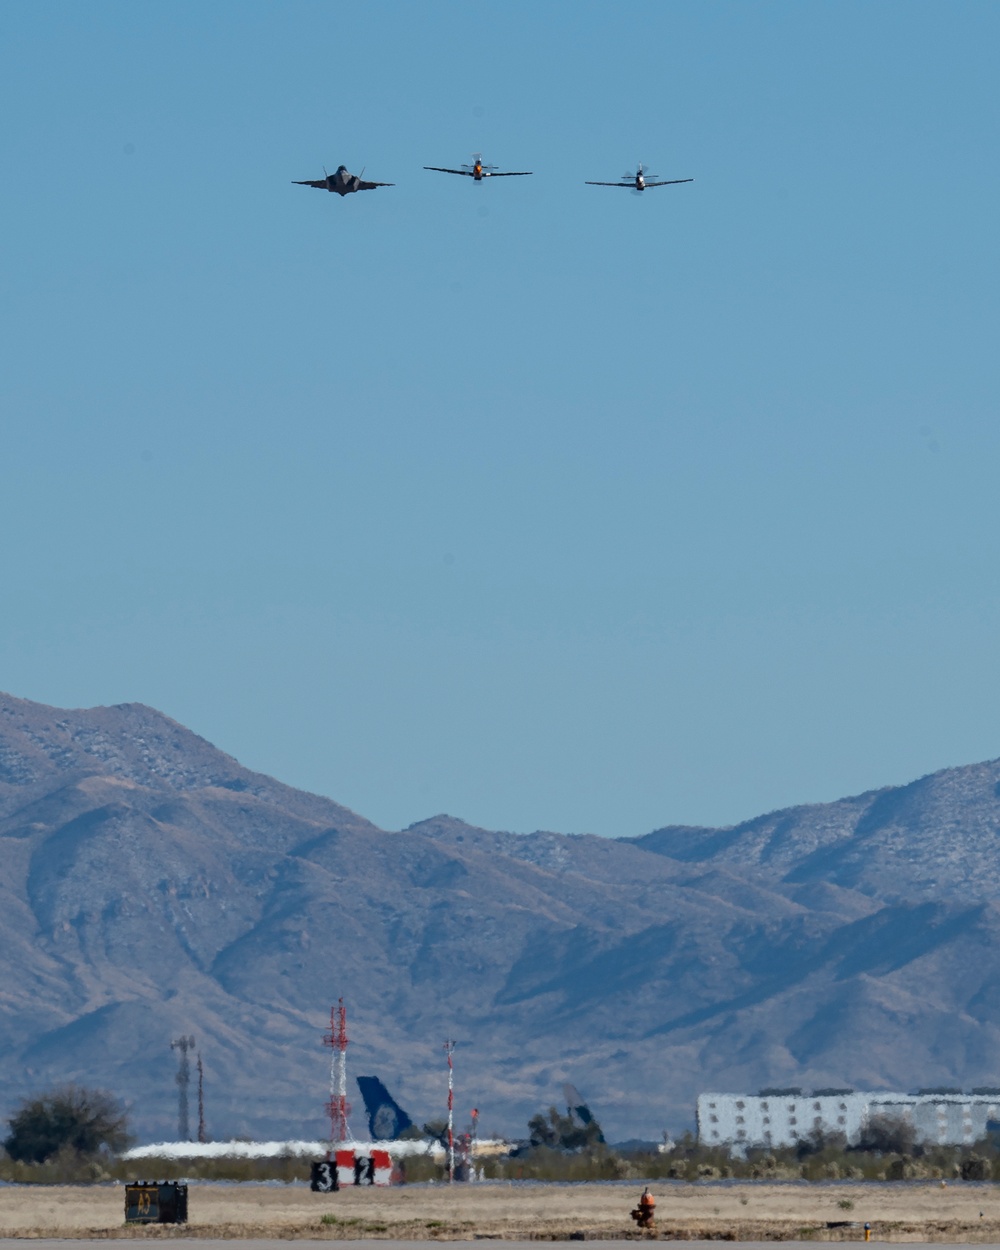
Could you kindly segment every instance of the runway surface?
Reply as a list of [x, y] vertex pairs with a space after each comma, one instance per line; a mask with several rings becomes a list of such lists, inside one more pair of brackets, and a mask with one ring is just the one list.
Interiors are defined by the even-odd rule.
[[[363, 1240], [324, 1239], [320, 1240], [286, 1239], [187, 1238], [179, 1233], [168, 1238], [171, 1243], [181, 1242], [185, 1250], [220, 1250], [220, 1242], [238, 1241], [242, 1250], [371, 1250], [380, 1245], [389, 1245], [395, 1250], [426, 1250], [434, 1244], [442, 1244], [455, 1249], [477, 1247], [482, 1250], [483, 1241], [498, 1241], [498, 1250], [540, 1250], [545, 1241], [510, 1241], [487, 1237], [469, 1241], [445, 1239], [410, 1240], [387, 1238], [371, 1238]], [[63, 1250], [69, 1250], [83, 1242], [124, 1243], [147, 1240], [142, 1237], [110, 1239], [105, 1238], [25, 1239], [0, 1238], [1, 1250]], [[939, 1250], [943, 1244], [960, 1250], [983, 1250], [998, 1243], [980, 1242], [974, 1243], [876, 1242], [872, 1240], [871, 1245], [905, 1245], [908, 1250]], [[817, 1240], [807, 1241], [750, 1241], [736, 1243], [744, 1250], [774, 1250], [779, 1244], [782, 1250], [816, 1250]], [[621, 1250], [625, 1239], [609, 1240], [588, 1240], [585, 1244], [593, 1250]], [[684, 1247], [720, 1249], [718, 1241], [683, 1241]], [[826, 1244], [844, 1245], [853, 1243], [839, 1242]], [[639, 1242], [640, 1238], [631, 1238], [629, 1242]]]

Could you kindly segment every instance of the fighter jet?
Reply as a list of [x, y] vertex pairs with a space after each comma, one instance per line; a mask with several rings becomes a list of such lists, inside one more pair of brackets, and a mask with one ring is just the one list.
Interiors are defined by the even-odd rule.
[[481, 153], [474, 153], [474, 163], [470, 165], [463, 165], [458, 169], [438, 167], [423, 167], [427, 170], [471, 177], [478, 182], [490, 177], [499, 176], [530, 176], [533, 171], [498, 171], [495, 165], [483, 165]]
[[337, 193], [342, 196], [355, 192], [368, 190], [384, 186], [392, 186], [396, 184], [368, 181], [364, 181], [362, 175], [354, 175], [348, 172], [344, 165], [340, 165], [334, 174], [330, 175], [324, 170], [324, 178], [320, 180], [293, 181], [294, 185], [304, 185]]
[[623, 187], [640, 192], [648, 188], [666, 185], [673, 185], [694, 181], [693, 178], [670, 180], [659, 180], [656, 175], [645, 174], [643, 165], [640, 163], [634, 176], [626, 172], [618, 182], [603, 182], [587, 181], [585, 185], [593, 185]]

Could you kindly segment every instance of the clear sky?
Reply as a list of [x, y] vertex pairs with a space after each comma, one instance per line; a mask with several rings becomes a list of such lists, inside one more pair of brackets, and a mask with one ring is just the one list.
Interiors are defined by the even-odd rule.
[[[251, 766], [341, 801], [390, 829], [444, 811], [488, 827], [638, 834], [668, 823], [728, 823], [789, 803], [828, 799], [1000, 754], [1000, 345], [999, 6], [992, 2], [456, 2], [7, 2], [0, 9], [2, 547], [0, 689], [62, 707], [138, 701], [157, 706]], [[397, 186], [344, 199], [291, 184], [341, 164]], [[421, 169], [467, 161], [471, 153], [535, 176], [478, 184]], [[632, 171], [637, 163], [689, 184], [637, 194], [583, 184]]]

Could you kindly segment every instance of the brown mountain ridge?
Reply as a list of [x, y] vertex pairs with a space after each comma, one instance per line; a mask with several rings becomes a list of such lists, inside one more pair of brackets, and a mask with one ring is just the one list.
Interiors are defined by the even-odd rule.
[[257, 775], [165, 715], [139, 704], [66, 711], [0, 695], [0, 1114], [25, 1093], [65, 1079], [104, 1085], [129, 1101], [134, 1128], [147, 1140], [176, 1134], [176, 1092], [170, 1038], [193, 1032], [204, 1058], [210, 1135], [313, 1136], [323, 1132], [329, 1061], [320, 1041], [332, 1001], [343, 994], [349, 1008], [351, 1073], [378, 1073], [417, 1120], [439, 1114], [446, 1094], [441, 1042], [457, 1037], [457, 1108], [480, 1107], [486, 1132], [522, 1133], [528, 1115], [559, 1098], [564, 1079], [583, 1089], [612, 1137], [654, 1136], [690, 1125], [696, 1093], [705, 1088], [751, 1089], [774, 1083], [902, 1088], [1000, 1083], [998, 854], [1000, 761], [960, 768], [835, 803], [788, 809], [722, 831], [671, 827], [635, 838], [489, 832], [443, 815], [392, 833], [335, 803]]

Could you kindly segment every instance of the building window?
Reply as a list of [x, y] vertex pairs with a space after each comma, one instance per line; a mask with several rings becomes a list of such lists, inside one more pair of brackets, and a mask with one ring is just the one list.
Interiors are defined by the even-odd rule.
[[820, 1116], [816, 1116], [813, 1121], [814, 1127], [819, 1128], [822, 1126], [822, 1119]]
[[788, 1106], [788, 1110], [790, 1113], [794, 1113], [796, 1109], [796, 1105], [794, 1104], [789, 1104]]
[[735, 1105], [738, 1110], [743, 1110], [745, 1105], [743, 1100], [738, 1100]]
[[711, 1123], [718, 1123], [718, 1118], [716, 1114], [712, 1114], [708, 1117]]
[[770, 1124], [770, 1117], [766, 1115], [762, 1117], [762, 1120], [763, 1124], [768, 1125], [766, 1124]]
[[717, 1130], [712, 1130], [711, 1136], [715, 1138], [718, 1138], [719, 1134]]
[[708, 1104], [708, 1105], [710, 1109], [715, 1109], [716, 1105], [714, 1102], [712, 1102]]
[[846, 1111], [847, 1107], [846, 1108], [846, 1103], [842, 1102], [839, 1105], [839, 1109], [843, 1111]]
[[767, 1101], [763, 1101], [761, 1104], [761, 1108], [764, 1112], [769, 1110], [769, 1105]]
[[745, 1121], [743, 1115], [739, 1115], [735, 1117], [736, 1124], [743, 1124]]
[[[789, 1116], [789, 1124], [794, 1125], [798, 1122], [795, 1116]], [[793, 1136], [795, 1135], [793, 1132]]]
[[846, 1117], [842, 1115], [837, 1118], [838, 1124], [842, 1125], [846, 1123]]
[[814, 1103], [814, 1110], [819, 1111], [821, 1110], [821, 1103], [817, 1101], [815, 1102]]
[[743, 1139], [747, 1136], [745, 1130], [742, 1129], [738, 1130], [736, 1135], [738, 1139]]

